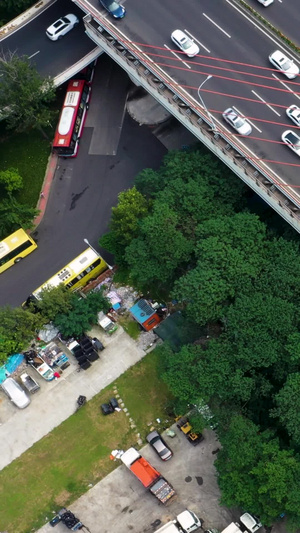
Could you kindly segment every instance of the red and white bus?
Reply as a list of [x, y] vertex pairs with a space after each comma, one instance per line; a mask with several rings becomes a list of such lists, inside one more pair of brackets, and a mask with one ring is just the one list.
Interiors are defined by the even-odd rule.
[[68, 84], [67, 91], [53, 143], [53, 149], [59, 156], [68, 157], [73, 157], [77, 155], [79, 141], [83, 128], [91, 92], [91, 87], [86, 80], [78, 79], [73, 79]]

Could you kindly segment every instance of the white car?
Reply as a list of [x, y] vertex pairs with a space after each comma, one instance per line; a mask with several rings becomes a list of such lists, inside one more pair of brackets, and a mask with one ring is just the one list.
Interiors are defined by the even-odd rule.
[[287, 130], [282, 134], [281, 138], [284, 143], [299, 156], [300, 156], [300, 138], [297, 134], [290, 130]]
[[253, 516], [248, 513], [244, 513], [239, 519], [241, 524], [245, 526], [250, 533], [254, 533], [263, 526], [262, 525], [261, 523], [257, 518]]
[[296, 105], [291, 105], [290, 107], [286, 109], [286, 113], [289, 118], [298, 126], [300, 126], [300, 108]]
[[239, 134], [244, 135], [248, 135], [252, 132], [252, 128], [250, 124], [246, 121], [246, 119], [237, 113], [234, 109], [230, 108], [227, 108], [222, 115], [225, 121], [236, 130]]
[[46, 29], [46, 34], [50, 40], [54, 41], [60, 39], [75, 27], [79, 23], [79, 19], [73, 14], [69, 14], [59, 19]]
[[269, 6], [270, 5], [275, 1], [273, 0], [259, 0], [257, 1], [265, 7]]
[[282, 52], [280, 50], [276, 50], [269, 56], [269, 60], [273, 66], [274, 66], [284, 74], [288, 79], [292, 79], [296, 78], [299, 73], [299, 67]]
[[191, 39], [181, 30], [176, 30], [172, 32], [171, 37], [172, 41], [189, 57], [193, 57], [199, 53], [199, 48], [197, 44]]
[[27, 395], [23, 388], [13, 379], [13, 378], [9, 377], [0, 384], [2, 389], [7, 395], [14, 404], [21, 409], [27, 407], [30, 403], [30, 399]]

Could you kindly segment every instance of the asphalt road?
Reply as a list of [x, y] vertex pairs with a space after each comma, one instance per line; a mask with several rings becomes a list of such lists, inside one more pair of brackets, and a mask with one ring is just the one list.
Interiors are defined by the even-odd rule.
[[299, 0], [274, 0], [273, 4], [265, 8], [256, 0], [246, 0], [248, 4], [252, 7], [277, 28], [281, 30], [283, 34], [290, 38], [296, 45], [300, 46], [300, 42], [299, 25], [300, 21]]
[[[297, 187], [293, 190], [297, 195], [300, 182], [299, 169], [300, 163], [299, 158], [281, 142], [281, 134], [287, 129], [297, 128], [287, 117], [285, 111], [291, 104], [300, 104], [300, 79], [290, 81], [273, 69], [267, 57], [277, 48], [284, 49], [282, 45], [241, 12], [230, 0], [219, 0], [215, 2], [208, 0], [201, 0], [201, 8], [197, 0], [185, 0], [184, 10], [180, 2], [151, 0], [147, 4], [146, 17], [144, 3], [137, 0], [125, 0], [127, 14], [125, 18], [116, 22], [118, 29], [178, 82], [198, 102], [197, 89], [209, 74], [213, 76], [200, 91], [206, 106], [213, 115], [215, 124], [218, 130], [226, 133], [228, 138], [235, 137], [245, 147], [252, 152], [253, 159], [263, 164], [266, 170], [270, 169], [285, 184]], [[221, 114], [225, 109], [234, 105], [238, 111], [250, 120], [253, 126], [252, 134], [247, 138], [234, 135], [233, 130], [223, 122]], [[184, 30], [200, 45], [200, 53], [197, 57], [190, 59], [174, 50], [175, 46], [170, 39], [171, 32], [177, 28]], [[90, 5], [93, 12], [104, 14], [96, 0], [85, 0], [85, 6]], [[275, 9], [279, 11], [278, 18], [284, 18], [286, 1], [281, 4], [276, 0]], [[299, 12], [294, 1], [295, 19], [299, 18]], [[300, 66], [299, 59], [295, 57], [295, 62]], [[272, 9], [268, 8], [264, 10], [265, 14]], [[289, 13], [293, 13], [291, 6]]]
[[[82, 18], [85, 13], [69, 0], [59, 0], [52, 5], [35, 18], [13, 33], [4, 38], [0, 39], [1, 49], [4, 53], [11, 52], [16, 52], [19, 56], [27, 55], [36, 66], [41, 75], [46, 76], [55, 77], [63, 72], [69, 67], [76, 63], [89, 52], [95, 48], [95, 45], [85, 33]], [[47, 38], [45, 31], [47, 27], [60, 17], [72, 12], [77, 15], [80, 20], [79, 25], [60, 40], [54, 42]]]
[[[98, 238], [106, 232], [111, 213], [111, 207], [116, 205], [119, 192], [131, 187], [135, 176], [145, 167], [158, 168], [166, 151], [163, 146], [146, 127], [141, 127], [124, 112], [128, 83], [127, 75], [108, 57], [103, 56], [98, 60], [96, 76], [100, 82], [95, 79], [89, 111], [77, 158], [71, 159], [61, 159], [53, 183], [45, 215], [36, 232], [38, 249], [21, 262], [3, 273], [0, 278], [0, 305], [20, 305], [32, 291], [43, 283], [86, 248], [83, 239], [87, 238], [92, 245], [97, 247]], [[94, 121], [100, 126], [102, 121], [114, 124], [120, 133], [120, 138], [116, 136], [115, 127], [110, 130], [98, 128], [96, 133], [99, 146], [99, 154], [101, 154], [101, 138], [107, 154], [116, 151], [116, 155], [89, 155], [95, 128], [89, 126], [89, 121]], [[124, 106], [115, 105], [115, 100], [124, 101]]]

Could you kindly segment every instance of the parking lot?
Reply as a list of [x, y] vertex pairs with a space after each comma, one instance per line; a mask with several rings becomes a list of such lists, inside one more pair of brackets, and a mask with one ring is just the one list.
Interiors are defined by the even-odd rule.
[[88, 370], [79, 372], [75, 358], [63, 347], [70, 359], [70, 365], [63, 373], [60, 379], [49, 382], [45, 381], [31, 368], [26, 369], [38, 382], [42, 386], [39, 391], [30, 396], [31, 404], [24, 409], [17, 409], [0, 389], [0, 435], [1, 443], [0, 470], [12, 461], [71, 415], [75, 410], [77, 397], [81, 394], [86, 396], [88, 400], [111, 383], [131, 366], [141, 359], [145, 354], [129, 336], [120, 327], [111, 337], [102, 333], [97, 328], [92, 331], [92, 336], [98, 336], [106, 347], [100, 354], [100, 359], [94, 362]]
[[[175, 426], [176, 437], [171, 438], [165, 435], [165, 439], [175, 453], [171, 460], [164, 462], [159, 459], [149, 445], [142, 448], [141, 453], [154, 467], [160, 471], [173, 486], [177, 495], [166, 507], [160, 504], [156, 498], [150, 494], [127, 468], [123, 464], [92, 488], [74, 503], [70, 508], [74, 513], [89, 529], [91, 533], [124, 533], [128, 531], [135, 533], [149, 533], [154, 531], [186, 508], [194, 511], [203, 521], [203, 530], [213, 526], [221, 531], [232, 521], [232, 515], [228, 509], [219, 506], [218, 502], [220, 494], [217, 484], [215, 469], [213, 465], [219, 445], [213, 431], [206, 431], [204, 441], [194, 447], [188, 442], [182, 433]], [[53, 533], [53, 529], [48, 523], [40, 529], [38, 533]], [[63, 533], [67, 531], [66, 526], [58, 524], [55, 528], [56, 533]]]

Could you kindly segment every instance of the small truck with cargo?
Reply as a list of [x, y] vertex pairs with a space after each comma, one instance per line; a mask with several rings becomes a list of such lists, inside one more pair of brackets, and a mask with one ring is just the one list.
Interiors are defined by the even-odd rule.
[[173, 488], [163, 476], [143, 458], [135, 448], [131, 447], [119, 457], [125, 465], [139, 480], [161, 503], [166, 504], [175, 496], [175, 491]]

